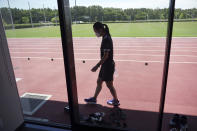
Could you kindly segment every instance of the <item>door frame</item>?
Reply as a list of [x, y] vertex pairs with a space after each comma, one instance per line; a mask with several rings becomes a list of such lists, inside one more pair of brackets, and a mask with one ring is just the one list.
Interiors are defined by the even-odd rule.
[[[76, 79], [75, 64], [74, 60], [73, 41], [72, 36], [71, 19], [71, 15], [70, 11], [69, 0], [57, 0], [60, 21], [61, 37], [62, 41], [63, 57], [64, 62], [65, 72], [67, 87], [69, 104], [70, 110], [69, 109], [71, 121], [71, 128], [76, 129], [94, 128], [96, 128], [89, 125], [85, 125], [80, 123], [79, 114], [78, 100], [77, 89]], [[168, 10], [168, 15], [169, 13], [168, 20], [167, 35], [166, 39], [165, 56], [163, 70], [163, 75], [161, 89], [160, 102], [159, 109], [158, 126], [157, 131], [161, 131], [162, 127], [162, 123], [164, 110], [165, 102], [166, 91], [168, 74], [169, 65], [171, 48], [172, 34], [174, 18], [175, 2], [175, 0], [169, 0], [170, 2]], [[25, 120], [25, 122], [30, 123], [34, 123], [43, 125], [44, 123], [37, 122], [33, 121], [29, 121]], [[59, 124], [60, 125], [51, 124], [50, 125], [54, 127], [63, 127], [63, 125]], [[99, 127], [99, 129], [107, 129], [105, 128]], [[12, 66], [11, 62], [9, 66]], [[45, 124], [45, 125], [49, 125], [50, 124]]]
[[[74, 124], [79, 124], [81, 125], [79, 121], [79, 113], [77, 95], [76, 75], [75, 74], [74, 54], [73, 49], [72, 33], [71, 24], [71, 17], [69, 4], [69, 0], [57, 0], [58, 2], [59, 13], [60, 23], [62, 42], [63, 51], [64, 57], [65, 71], [67, 79], [67, 85], [68, 93], [69, 103], [71, 114], [71, 123]], [[162, 128], [163, 113], [164, 113], [165, 100], [167, 84], [168, 73], [170, 57], [171, 49], [172, 34], [173, 28], [174, 16], [175, 4], [175, 0], [169, 0], [168, 16], [168, 20], [167, 33], [166, 40], [165, 55], [163, 69], [163, 74], [161, 88], [159, 110], [157, 130], [160, 131]]]

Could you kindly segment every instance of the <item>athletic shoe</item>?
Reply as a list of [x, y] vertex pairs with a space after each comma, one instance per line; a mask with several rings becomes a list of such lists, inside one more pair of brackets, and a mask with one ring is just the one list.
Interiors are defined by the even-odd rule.
[[84, 99], [85, 102], [89, 104], [96, 104], [97, 102], [95, 98], [93, 97], [91, 97], [87, 99]]
[[181, 116], [180, 119], [180, 131], [187, 131], [188, 127], [187, 121], [187, 117], [185, 116]]
[[64, 109], [66, 110], [70, 110], [69, 106], [65, 106]]
[[102, 121], [104, 116], [105, 116], [105, 113], [103, 112], [95, 112], [97, 113], [93, 113], [89, 115], [89, 117], [91, 121], [100, 122]]
[[179, 129], [180, 127], [180, 116], [177, 114], [175, 114], [172, 119], [171, 119], [169, 124], [171, 129]]
[[170, 131], [179, 131], [179, 129], [175, 128], [171, 128]]
[[107, 103], [108, 105], [119, 106], [120, 104], [118, 100], [112, 99], [113, 100], [108, 100]]

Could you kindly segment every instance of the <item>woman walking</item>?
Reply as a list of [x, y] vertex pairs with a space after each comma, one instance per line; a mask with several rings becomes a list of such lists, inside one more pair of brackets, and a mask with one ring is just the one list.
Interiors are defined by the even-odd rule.
[[105, 82], [111, 93], [113, 97], [113, 99], [107, 101], [107, 104], [115, 106], [119, 106], [120, 105], [119, 100], [118, 100], [116, 91], [113, 85], [113, 77], [115, 69], [115, 64], [113, 58], [113, 41], [112, 41], [108, 26], [105, 24], [100, 23], [102, 22], [96, 22], [93, 26], [94, 31], [96, 36], [98, 37], [102, 37], [102, 40], [100, 50], [100, 54], [101, 60], [93, 67], [91, 71], [95, 73], [100, 66], [100, 70], [99, 75], [97, 81], [97, 85], [96, 90], [94, 96], [87, 99], [85, 99], [85, 102], [93, 104], [96, 104], [97, 100], [97, 98], [102, 88], [102, 83]]

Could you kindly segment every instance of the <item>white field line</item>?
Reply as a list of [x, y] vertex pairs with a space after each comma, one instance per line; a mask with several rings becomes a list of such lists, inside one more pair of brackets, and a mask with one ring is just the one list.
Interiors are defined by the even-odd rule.
[[[128, 60], [124, 59], [126, 60], [120, 59], [115, 59], [115, 61], [122, 62], [131, 62], [142, 63], [146, 62], [153, 63], [165, 63], [162, 61], [152, 61], [138, 60]], [[197, 62], [190, 62], [182, 61], [184, 62], [174, 61], [170, 61], [170, 63], [175, 64], [197, 64]], [[77, 58], [74, 60], [79, 61], [83, 60], [90, 61], [98, 61], [101, 59], [87, 59]], [[35, 59], [52, 59], [48, 57], [30, 57], [32, 60], [32, 58]], [[27, 57], [10, 57], [13, 59], [27, 59]], [[63, 60], [63, 58], [52, 58], [55, 60]]]
[[[48, 54], [52, 53], [57, 54], [62, 54], [62, 52], [11, 52], [12, 55], [12, 53], [15, 54], [13, 53], [18, 54]], [[114, 56], [157, 56], [155, 57], [160, 56], [158, 57], [163, 56], [165, 55], [157, 55], [143, 54], [114, 54]], [[73, 53], [76, 55], [99, 55], [99, 53]], [[171, 55], [169, 56], [183, 57], [197, 57], [197, 56], [193, 55]]]
[[[43, 94], [31, 93], [25, 92], [27, 93], [24, 93], [21, 97], [21, 98], [25, 97], [26, 94], [35, 95], [39, 95], [46, 96], [46, 97], [35, 109], [30, 112], [31, 111], [24, 111], [24, 114], [31, 115], [32, 115], [43, 105], [48, 101], [46, 100], [49, 100], [50, 99], [52, 95]], [[28, 106], [27, 104], [26, 106]]]

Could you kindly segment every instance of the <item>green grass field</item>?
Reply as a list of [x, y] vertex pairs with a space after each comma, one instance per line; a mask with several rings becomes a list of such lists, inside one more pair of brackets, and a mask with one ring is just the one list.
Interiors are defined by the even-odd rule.
[[[109, 28], [110, 28], [110, 32], [113, 37], [165, 37], [167, 32], [167, 23], [164, 23], [156, 22], [154, 23], [114, 23], [108, 24]], [[27, 38], [31, 37], [35, 38], [44, 37], [60, 37], [60, 28], [59, 26], [55, 27], [50, 26], [52, 27], [45, 27], [33, 28], [20, 29], [10, 30], [6, 30], [6, 34], [8, 38]], [[197, 37], [197, 22], [176, 22], [174, 23], [173, 36], [176, 37]], [[94, 33], [92, 29], [92, 24], [77, 24], [72, 26], [72, 30], [74, 38], [75, 37], [95, 37]]]

